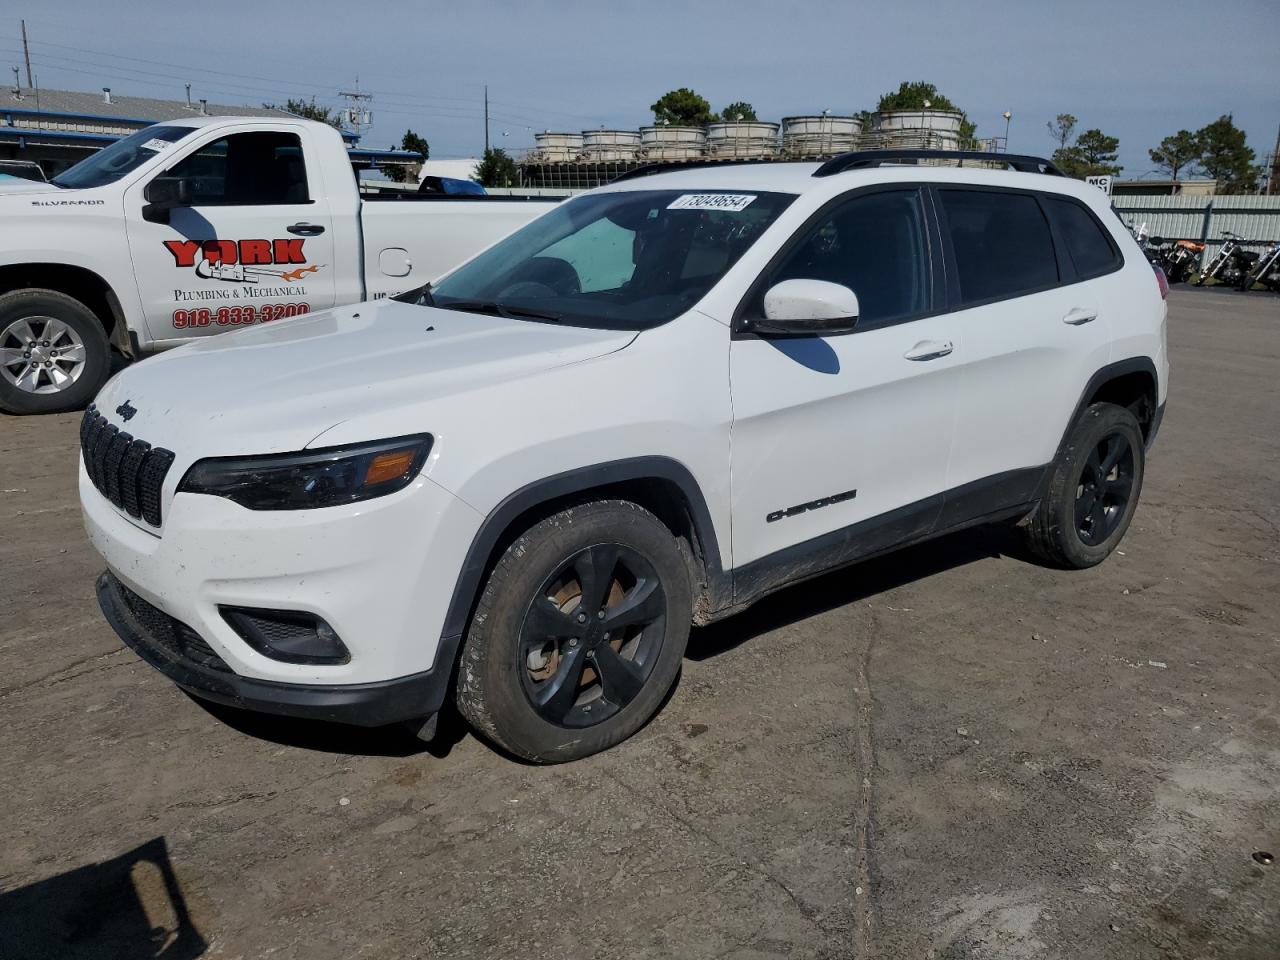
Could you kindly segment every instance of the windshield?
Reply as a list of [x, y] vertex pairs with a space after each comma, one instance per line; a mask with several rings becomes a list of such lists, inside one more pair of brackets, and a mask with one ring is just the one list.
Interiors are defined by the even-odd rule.
[[151, 126], [138, 131], [120, 140], [79, 162], [53, 179], [52, 183], [62, 188], [81, 189], [103, 186], [114, 182], [192, 132], [196, 128], [181, 126]]
[[795, 196], [768, 192], [739, 193], [665, 190], [593, 194], [570, 200], [519, 230], [450, 275], [430, 291], [434, 306], [459, 309], [482, 309], [585, 326], [640, 330], [670, 321], [700, 300], [790, 203]]

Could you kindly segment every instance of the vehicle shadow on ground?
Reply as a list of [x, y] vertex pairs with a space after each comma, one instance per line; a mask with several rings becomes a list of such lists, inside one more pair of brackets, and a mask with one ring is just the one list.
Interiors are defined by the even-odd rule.
[[[697, 662], [721, 655], [763, 634], [822, 613], [971, 562], [1001, 556], [1031, 561], [1017, 534], [1008, 524], [967, 530], [829, 573], [766, 598], [735, 617], [692, 632], [685, 658]], [[439, 717], [436, 736], [425, 743], [406, 725], [370, 728], [256, 713], [192, 698], [205, 711], [245, 735], [284, 746], [327, 753], [404, 758], [425, 753], [443, 760], [470, 733], [449, 695]], [[676, 694], [673, 686], [664, 703]]]
[[739, 614], [691, 633], [686, 659], [700, 661], [721, 655], [755, 638], [791, 624], [978, 560], [1003, 557], [1035, 563], [1012, 524], [999, 524], [968, 529], [849, 566], [784, 589], [761, 600]]
[[0, 892], [0, 956], [36, 960], [123, 960], [192, 960], [205, 954], [208, 944], [193, 923], [178, 879], [173, 869], [164, 837], [158, 837], [108, 861], [87, 865], [11, 891]]

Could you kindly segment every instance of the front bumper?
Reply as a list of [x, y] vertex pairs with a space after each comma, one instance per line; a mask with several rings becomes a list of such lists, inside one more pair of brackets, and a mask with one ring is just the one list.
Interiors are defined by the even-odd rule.
[[285, 683], [238, 676], [187, 627], [132, 593], [110, 572], [102, 573], [95, 584], [99, 603], [110, 626], [135, 653], [188, 692], [207, 700], [254, 711], [373, 727], [434, 714], [445, 703], [457, 641], [454, 637], [451, 649], [440, 648], [433, 668], [421, 673], [380, 682], [353, 684], [317, 684]]
[[[80, 489], [86, 532], [110, 573], [149, 605], [185, 625], [238, 677], [278, 684], [312, 686], [376, 684], [429, 671], [439, 662], [445, 614], [468, 548], [482, 519], [477, 512], [426, 478], [395, 494], [347, 506], [295, 511], [252, 511], [220, 497], [180, 493], [165, 503], [163, 528], [158, 533], [142, 529], [94, 488], [81, 467]], [[285, 662], [248, 643], [224, 616], [226, 607], [291, 611], [325, 620], [351, 653], [347, 662], [328, 664]]]

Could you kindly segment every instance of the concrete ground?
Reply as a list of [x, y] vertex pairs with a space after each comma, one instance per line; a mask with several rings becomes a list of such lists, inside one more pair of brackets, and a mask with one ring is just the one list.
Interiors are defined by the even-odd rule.
[[629, 743], [585, 762], [545, 769], [516, 764], [460, 730], [429, 751], [398, 730], [360, 731], [205, 710], [122, 647], [96, 610], [92, 584], [101, 566], [83, 538], [74, 485], [77, 416], [0, 420], [0, 958], [628, 957], [1259, 958], [1280, 956], [1280, 865], [1262, 866], [1251, 855], [1280, 848], [1280, 298], [1176, 289], [1170, 300], [1174, 391], [1134, 524], [1119, 553], [1095, 570], [1069, 574], [1032, 565], [1004, 530], [973, 531], [821, 578], [694, 636], [681, 683], [663, 713]]

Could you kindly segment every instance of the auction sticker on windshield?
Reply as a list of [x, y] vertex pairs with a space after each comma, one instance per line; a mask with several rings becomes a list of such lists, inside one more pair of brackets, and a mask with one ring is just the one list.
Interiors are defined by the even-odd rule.
[[174, 145], [167, 141], [157, 138], [152, 138], [141, 145], [142, 148], [154, 152], [161, 152]]
[[685, 194], [677, 198], [669, 204], [667, 209], [698, 209], [721, 210], [735, 212], [745, 209], [750, 203], [756, 199], [756, 195], [748, 195], [717, 193], [710, 194]]

